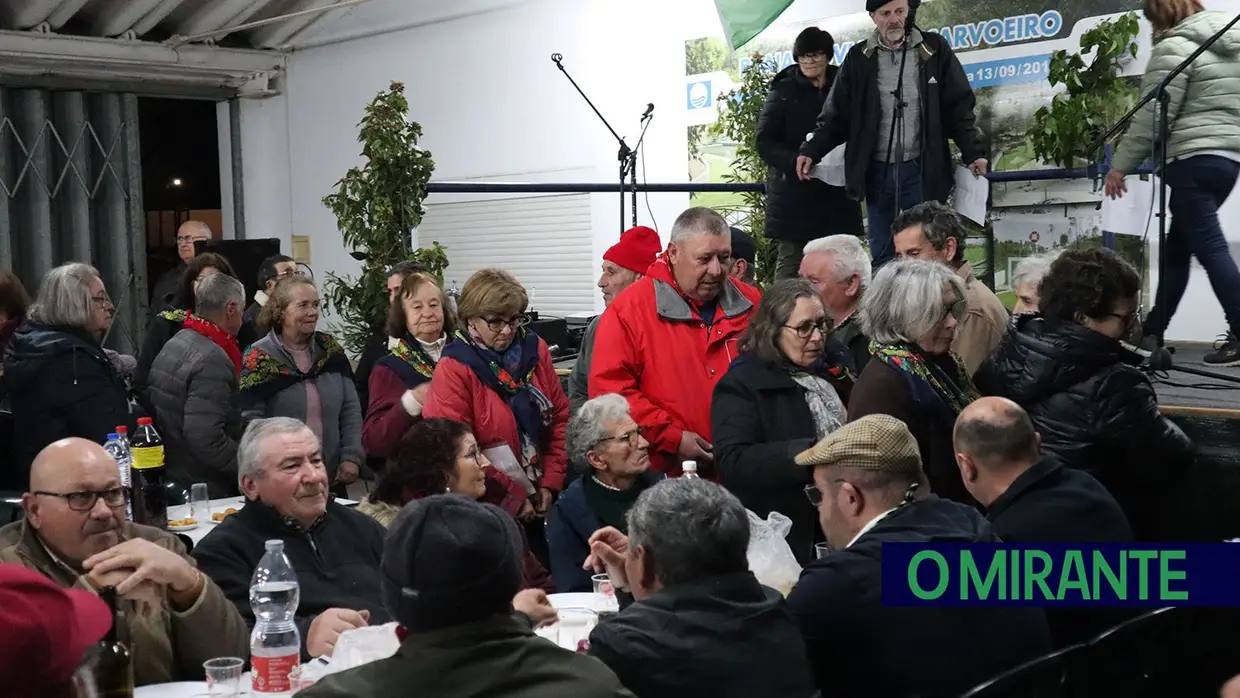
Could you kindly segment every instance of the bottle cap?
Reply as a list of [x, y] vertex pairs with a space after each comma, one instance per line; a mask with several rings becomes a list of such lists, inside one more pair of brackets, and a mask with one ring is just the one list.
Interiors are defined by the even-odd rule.
[[137, 424], [141, 426], [151, 425], [153, 421], [151, 417], [142, 417], [137, 420]]
[[116, 428], [116, 432], [119, 436], [119, 434], [127, 434], [127, 426], [123, 425], [118, 425]]
[[284, 541], [279, 539], [274, 539], [265, 541], [265, 549], [269, 551], [272, 550], [282, 550], [284, 545]]
[[117, 440], [118, 438], [118, 434], [116, 433], [108, 433], [106, 439], [108, 441]]
[[695, 472], [697, 468], [697, 465], [695, 461], [683, 461], [682, 464], [682, 471], [691, 471]]

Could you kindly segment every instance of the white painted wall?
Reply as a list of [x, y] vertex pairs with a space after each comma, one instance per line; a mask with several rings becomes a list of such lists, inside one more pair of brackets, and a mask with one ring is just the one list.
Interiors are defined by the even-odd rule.
[[[655, 118], [646, 136], [646, 178], [654, 183], [687, 179], [683, 65], [683, 37], [674, 24], [648, 21], [669, 9], [653, 0], [620, 3], [571, 0], [533, 0], [428, 25], [296, 51], [291, 57], [284, 96], [244, 104], [242, 114], [247, 237], [310, 235], [315, 274], [356, 272], [358, 264], [347, 256], [331, 215], [320, 201], [346, 169], [361, 162], [355, 129], [365, 104], [392, 81], [404, 82], [411, 105], [411, 117], [424, 127], [424, 142], [436, 160], [435, 180], [566, 181], [568, 172], [577, 180], [615, 182], [617, 143], [549, 58], [552, 53], [563, 53], [565, 66], [620, 134], [636, 144], [639, 118], [648, 102], [656, 103]], [[596, 259], [619, 237], [618, 194], [593, 196]], [[675, 216], [687, 205], [688, 195], [650, 195], [653, 222], [642, 197], [639, 222], [668, 231]], [[385, 23], [397, 22], [393, 3], [383, 3]], [[409, 23], [416, 22], [417, 3], [408, 3]], [[502, 266], [502, 249], [494, 262]]]

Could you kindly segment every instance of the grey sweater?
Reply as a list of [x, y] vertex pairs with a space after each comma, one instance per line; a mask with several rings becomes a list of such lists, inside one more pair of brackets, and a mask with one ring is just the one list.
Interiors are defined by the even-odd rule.
[[568, 379], [568, 391], [570, 400], [571, 414], [575, 414], [588, 399], [588, 379], [595, 332], [602, 316], [601, 314], [592, 319], [588, 324], [582, 338], [578, 355]]
[[[901, 64], [904, 63], [903, 98], [905, 104], [903, 128], [903, 162], [920, 157], [922, 132], [921, 123], [922, 108], [920, 84], [921, 52], [915, 49], [922, 41], [920, 32], [914, 29], [907, 40], [909, 44], [906, 61], [902, 49], [889, 49], [878, 40], [877, 33], [869, 39], [877, 46], [877, 76], [881, 113], [874, 159], [883, 162], [894, 162], [900, 134], [895, 134], [895, 139], [891, 139], [891, 129], [895, 114], [895, 102], [894, 95], [899, 80]], [[889, 141], [893, 152], [887, 152]]]
[[[356, 388], [350, 376], [334, 373], [322, 373], [313, 382], [318, 391], [322, 409], [322, 451], [330, 482], [334, 481], [341, 462], [347, 461], [360, 465], [366, 460], [361, 440], [363, 419]], [[245, 425], [254, 419], [278, 416], [290, 417], [305, 421], [307, 408], [306, 385], [304, 380], [289, 387], [269, 398], [265, 403], [245, 409], [242, 416]], [[252, 348], [261, 349], [286, 367], [295, 375], [302, 375], [295, 361], [273, 330], [254, 344]], [[316, 362], [323, 356], [316, 343], [311, 342], [311, 361]]]

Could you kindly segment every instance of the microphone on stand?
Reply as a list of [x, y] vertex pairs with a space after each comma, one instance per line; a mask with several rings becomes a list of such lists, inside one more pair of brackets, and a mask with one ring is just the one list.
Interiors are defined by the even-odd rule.
[[648, 119], [652, 116], [654, 109], [654, 103], [648, 103], [647, 107], [641, 118], [642, 122]]

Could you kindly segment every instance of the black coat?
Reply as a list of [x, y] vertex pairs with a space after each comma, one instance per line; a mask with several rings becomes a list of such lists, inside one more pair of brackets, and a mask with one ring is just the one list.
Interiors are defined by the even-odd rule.
[[841, 187], [830, 186], [818, 180], [802, 181], [796, 176], [796, 159], [807, 134], [813, 131], [832, 82], [838, 71], [837, 66], [828, 66], [824, 89], [818, 89], [802, 74], [798, 65], [793, 64], [780, 71], [772, 81], [757, 124], [756, 141], [759, 154], [768, 167], [767, 197], [764, 233], [768, 238], [804, 242], [831, 234], [844, 233], [859, 235], [863, 233], [860, 205]]
[[380, 586], [380, 563], [386, 531], [376, 520], [332, 501], [324, 518], [308, 532], [301, 531], [284, 522], [273, 507], [250, 501], [237, 513], [228, 517], [198, 543], [191, 552], [202, 572], [213, 580], [236, 607], [251, 629], [255, 621], [249, 599], [250, 583], [254, 570], [265, 553], [265, 541], [275, 539], [284, 540], [284, 550], [297, 574], [299, 586], [299, 603], [294, 619], [301, 636], [303, 662], [309, 659], [306, 648], [309, 627], [314, 618], [331, 607], [370, 611], [370, 625], [381, 625], [391, 620], [384, 606]]
[[1051, 640], [1044, 612], [1035, 607], [903, 607], [882, 605], [882, 544], [886, 542], [951, 543], [996, 542], [997, 538], [981, 514], [971, 507], [932, 496], [894, 510], [850, 546], [808, 564], [787, 600], [787, 608], [802, 630], [823, 696], [864, 696], [868, 698], [933, 698], [959, 695], [971, 687], [1003, 671], [1051, 650]]
[[[1006, 491], [987, 508], [987, 516], [996, 534], [1007, 543], [1127, 543], [1133, 540], [1132, 531], [1120, 506], [1101, 484], [1086, 472], [1064, 466], [1057, 456], [1048, 455], [1016, 478]], [[1112, 608], [1049, 608], [1046, 612], [1056, 647], [1062, 647], [1088, 640], [1132, 615], [1129, 610]]]
[[1137, 540], [1149, 540], [1156, 535], [1158, 520], [1169, 490], [1185, 480], [1193, 461], [1194, 445], [1181, 429], [1160, 413], [1156, 396], [1149, 378], [1135, 367], [1141, 359], [1118, 342], [1074, 323], [1052, 324], [1037, 316], [1019, 317], [1015, 326], [973, 377], [982, 394], [1004, 396], [1025, 407], [1041, 435], [1043, 449], [1058, 456], [1066, 465], [1088, 471], [1112, 493], [1127, 515]]
[[14, 430], [11, 465], [14, 469], [5, 479], [27, 487], [30, 466], [35, 456], [47, 445], [66, 437], [80, 437], [102, 445], [118, 425], [125, 425], [133, 432], [135, 425], [126, 385], [96, 339], [80, 328], [54, 327], [27, 320], [14, 333], [5, 357], [3, 379], [11, 401]]
[[[919, 76], [922, 122], [921, 176], [923, 200], [946, 201], [954, 186], [954, 165], [948, 143], [949, 138], [956, 143], [966, 164], [986, 156], [982, 134], [976, 124], [975, 110], [976, 99], [965, 72], [945, 39], [933, 32], [921, 32], [922, 42], [913, 49], [921, 55]], [[867, 40], [856, 43], [849, 51], [819, 116], [813, 138], [801, 148], [801, 153], [809, 156], [816, 162], [840, 144], [849, 143], [845, 155], [846, 189], [853, 198], [860, 199], [865, 195], [868, 170], [881, 138], [885, 141], [889, 134], [878, 134], [881, 110], [878, 84], [877, 47]], [[917, 58], [910, 53], [909, 62]]]
[[[711, 423], [716, 468], [721, 482], [748, 508], [763, 519], [773, 510], [791, 518], [793, 526], [786, 540], [801, 565], [814, 558], [814, 542], [823, 540], [816, 510], [809, 502], [803, 488], [812, 483], [811, 469], [794, 463], [794, 457], [816, 443], [816, 428], [802, 389], [786, 371], [750, 357], [741, 357], [715, 386], [711, 407]], [[847, 405], [850, 385], [832, 381], [842, 400]]]
[[760, 695], [784, 698], [808, 698], [816, 692], [804, 645], [779, 593], [761, 585], [748, 571], [674, 585], [626, 607], [616, 616], [599, 624], [591, 633], [589, 653], [603, 661], [637, 698], [753, 698]]

